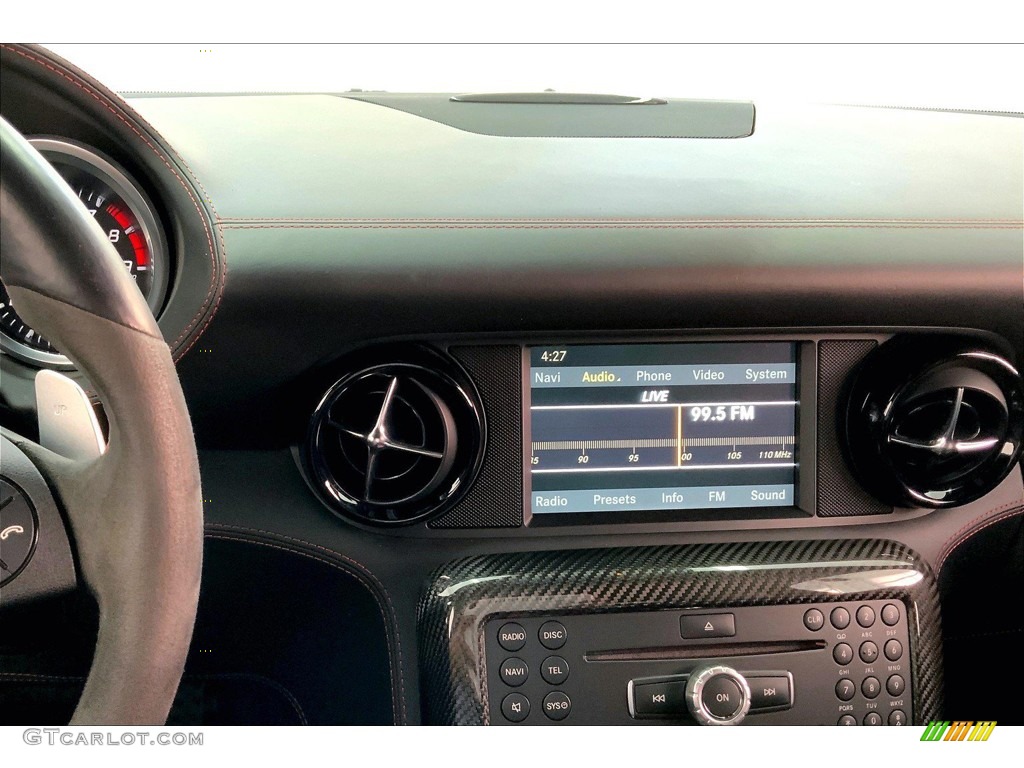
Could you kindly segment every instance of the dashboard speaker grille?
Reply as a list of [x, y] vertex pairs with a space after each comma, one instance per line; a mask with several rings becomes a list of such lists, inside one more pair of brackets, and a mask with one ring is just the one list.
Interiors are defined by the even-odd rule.
[[845, 383], [853, 370], [877, 345], [873, 340], [823, 341], [819, 346], [818, 366], [819, 392], [818, 439], [817, 515], [825, 517], [890, 514], [893, 510], [868, 494], [860, 487], [848, 469], [841, 453], [838, 425], [841, 398]]
[[452, 510], [429, 523], [429, 527], [437, 529], [495, 528], [515, 528], [523, 524], [522, 501], [523, 495], [521, 466], [523, 462], [522, 439], [522, 363], [520, 346], [454, 346], [450, 351], [451, 355], [463, 365], [479, 392], [488, 425], [484, 458], [476, 481], [465, 497]]

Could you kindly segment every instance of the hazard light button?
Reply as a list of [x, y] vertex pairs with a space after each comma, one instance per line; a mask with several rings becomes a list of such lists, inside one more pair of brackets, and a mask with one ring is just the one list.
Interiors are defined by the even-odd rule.
[[731, 613], [719, 613], [715, 614], [686, 614], [680, 617], [680, 628], [682, 639], [692, 639], [730, 637], [735, 636], [736, 632], [735, 625], [735, 616]]

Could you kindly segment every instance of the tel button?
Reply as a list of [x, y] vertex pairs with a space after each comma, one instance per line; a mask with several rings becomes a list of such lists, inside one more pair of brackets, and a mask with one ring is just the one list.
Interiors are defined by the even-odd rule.
[[520, 650], [526, 644], [527, 636], [526, 630], [519, 624], [514, 622], [510, 622], [501, 626], [498, 632], [498, 641], [500, 646], [507, 651], [514, 652]]
[[552, 685], [561, 685], [569, 676], [569, 667], [567, 662], [564, 658], [557, 656], [549, 656], [542, 661], [541, 668], [541, 677], [548, 683]]
[[565, 645], [567, 638], [567, 632], [565, 627], [560, 623], [556, 621], [548, 621], [541, 626], [539, 632], [539, 640], [544, 647], [553, 650], [559, 649]]

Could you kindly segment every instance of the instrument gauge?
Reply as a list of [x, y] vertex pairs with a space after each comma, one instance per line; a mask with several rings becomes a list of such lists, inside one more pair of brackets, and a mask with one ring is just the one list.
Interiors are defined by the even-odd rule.
[[[152, 205], [145, 194], [124, 169], [98, 151], [64, 139], [33, 138], [29, 141], [55, 168], [79, 198], [113, 246], [155, 315], [161, 309], [166, 294], [169, 268], [164, 237]], [[5, 287], [0, 283], [0, 349], [35, 366], [68, 367], [71, 362], [44, 337], [40, 335], [20, 318]]]

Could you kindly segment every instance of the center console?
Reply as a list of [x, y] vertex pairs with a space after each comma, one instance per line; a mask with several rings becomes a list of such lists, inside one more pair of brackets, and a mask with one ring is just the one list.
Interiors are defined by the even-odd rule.
[[[343, 375], [321, 391], [300, 460], [310, 487], [339, 518], [386, 536], [434, 540], [472, 552], [503, 552], [453, 560], [436, 572], [420, 600], [417, 621], [425, 721], [453, 724], [906, 725], [940, 717], [942, 685], [941, 633], [936, 582], [937, 536], [905, 536], [928, 516], [942, 517], [943, 540], [960, 529], [957, 506], [978, 513], [1017, 505], [1012, 473], [1024, 442], [1024, 389], [1007, 347], [984, 333], [893, 330], [853, 333], [706, 334], [684, 337], [524, 338], [497, 344], [462, 340], [371, 348], [342, 361]], [[1004, 507], [982, 500], [1000, 486]], [[925, 543], [927, 558], [905, 542]], [[620, 546], [676, 541], [679, 546]]]
[[940, 705], [941, 673], [935, 585], [926, 566], [904, 546], [884, 541], [844, 541], [597, 550], [484, 557], [452, 563], [436, 574], [419, 608], [429, 720], [451, 724], [556, 725], [565, 723], [639, 725], [666, 723], [715, 725], [740, 724], [903, 725], [935, 717]]

